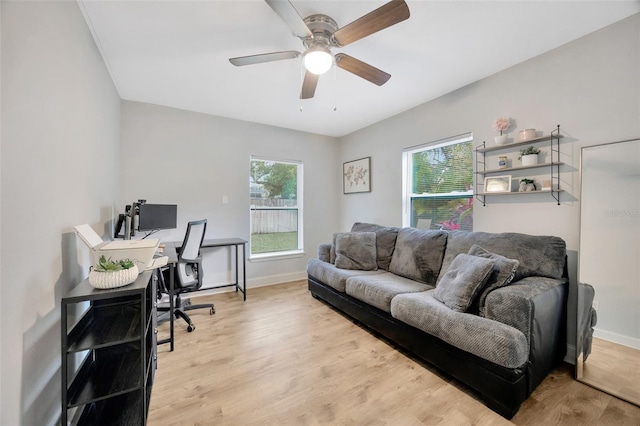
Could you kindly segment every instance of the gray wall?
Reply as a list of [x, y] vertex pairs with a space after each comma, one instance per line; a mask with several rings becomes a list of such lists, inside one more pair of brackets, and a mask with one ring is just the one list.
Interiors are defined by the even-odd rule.
[[70, 230], [73, 225], [89, 223], [98, 231], [102, 230], [110, 219], [114, 201], [118, 199], [119, 179], [118, 169], [119, 155], [120, 100], [78, 7], [76, 2], [2, 2], [1, 6], [2, 98], [1, 121], [1, 259], [0, 320], [2, 348], [1, 357], [1, 425], [43, 425], [56, 424], [60, 410], [60, 297], [86, 276], [88, 266], [84, 261], [86, 257]]
[[[70, 232], [71, 226], [85, 222], [106, 233], [113, 213], [140, 196], [154, 202], [178, 202], [181, 222], [206, 216], [210, 221], [210, 236], [248, 236], [248, 201], [243, 194], [247, 191], [249, 154], [300, 159], [305, 165], [305, 258], [250, 264], [249, 279], [253, 286], [302, 274], [307, 257], [315, 256], [316, 244], [329, 240], [333, 231], [348, 228], [357, 220], [399, 225], [401, 221], [401, 148], [469, 131], [474, 132], [477, 141], [493, 139], [492, 121], [501, 114], [517, 118], [519, 128], [534, 127], [548, 131], [560, 122], [566, 135], [563, 145], [563, 186], [567, 191], [560, 207], [541, 194], [522, 199], [502, 198], [476, 210], [476, 229], [553, 234], [564, 237], [573, 253], [574, 281], [578, 231], [579, 153], [582, 146], [639, 136], [640, 132], [639, 42], [638, 15], [584, 38], [337, 141], [330, 138], [126, 101], [121, 103], [75, 2], [0, 2], [1, 59], [0, 172], [0, 259], [0, 341], [1, 405], [0, 424], [41, 425], [55, 423], [59, 410], [59, 298], [87, 274], [86, 252]], [[341, 162], [371, 155], [373, 193], [341, 195]], [[225, 253], [211, 255], [213, 270], [229, 271]], [[185, 229], [160, 234], [165, 239], [179, 239]], [[229, 277], [215, 273], [210, 276], [212, 284]], [[184, 176], [195, 171], [199, 184]], [[221, 195], [229, 195], [229, 204], [221, 205]], [[187, 157], [185, 147], [198, 151]]]
[[[518, 131], [525, 128], [535, 128], [549, 133], [558, 124], [562, 125], [561, 161], [567, 163], [561, 169], [562, 203], [559, 207], [549, 195], [516, 196], [488, 198], [487, 206], [483, 207], [476, 201], [474, 209], [474, 230], [500, 232], [509, 231], [560, 236], [567, 242], [572, 282], [570, 312], [575, 315], [575, 289], [579, 226], [579, 160], [581, 147], [605, 142], [634, 138], [640, 136], [640, 14], [625, 20], [401, 114], [344, 137], [340, 161], [372, 156], [372, 193], [340, 195], [340, 228], [346, 231], [354, 221], [369, 221], [386, 225], [402, 225], [402, 198], [401, 153], [404, 148], [467, 132], [473, 132], [476, 146], [485, 140], [492, 144], [495, 133], [491, 125], [498, 116], [509, 116], [516, 119]], [[575, 334], [575, 323], [569, 323], [569, 332], [572, 339]], [[497, 168], [497, 159], [497, 155], [488, 159]], [[517, 166], [517, 155], [510, 154]]]
[[[251, 155], [277, 159], [298, 160], [303, 162], [304, 180], [304, 243], [305, 255], [298, 258], [247, 263], [248, 287], [270, 284], [304, 278], [306, 262], [309, 258], [316, 257], [318, 244], [329, 240], [337, 225], [337, 203], [336, 194], [340, 189], [340, 178], [335, 172], [338, 168], [338, 140], [334, 138], [142, 103], [122, 101], [122, 140], [125, 151], [121, 164], [123, 184], [119, 207], [121, 212], [125, 205], [142, 198], [151, 203], [178, 203], [178, 229], [158, 232], [155, 236], [166, 241], [183, 240], [188, 220], [208, 219], [207, 238], [240, 237], [249, 240], [249, 167]], [[205, 274], [204, 287], [228, 283], [232, 280], [228, 249], [208, 250], [203, 258]], [[228, 204], [222, 204], [222, 196], [228, 196]]]

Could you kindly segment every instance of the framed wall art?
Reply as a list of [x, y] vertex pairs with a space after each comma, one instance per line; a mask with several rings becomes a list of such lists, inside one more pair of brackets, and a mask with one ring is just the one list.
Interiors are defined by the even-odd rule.
[[511, 192], [511, 175], [504, 175], [502, 176], [498, 176], [486, 177], [484, 181], [484, 193], [498, 193]]
[[343, 163], [343, 190], [344, 194], [367, 192], [371, 192], [371, 176], [370, 163], [371, 157], [368, 157]]

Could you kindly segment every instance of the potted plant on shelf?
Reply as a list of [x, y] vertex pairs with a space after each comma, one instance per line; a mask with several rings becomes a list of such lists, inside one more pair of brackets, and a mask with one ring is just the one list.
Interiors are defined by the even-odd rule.
[[501, 145], [505, 144], [507, 141], [507, 135], [502, 132], [506, 131], [509, 127], [511, 123], [511, 119], [507, 117], [498, 117], [494, 123], [493, 127], [495, 130], [500, 132], [500, 135], [495, 137], [494, 140], [496, 144]]
[[522, 161], [522, 166], [532, 166], [538, 164], [538, 154], [542, 152], [541, 150], [533, 146], [528, 147], [520, 150], [520, 155], [518, 159]]
[[98, 264], [93, 266], [89, 273], [89, 282], [92, 287], [100, 289], [108, 289], [120, 287], [127, 285], [135, 281], [139, 273], [138, 267], [133, 260], [129, 259], [113, 260], [102, 255], [100, 256]]
[[534, 180], [526, 178], [522, 178], [520, 182], [519, 187], [519, 192], [531, 192], [536, 190], [534, 182]]

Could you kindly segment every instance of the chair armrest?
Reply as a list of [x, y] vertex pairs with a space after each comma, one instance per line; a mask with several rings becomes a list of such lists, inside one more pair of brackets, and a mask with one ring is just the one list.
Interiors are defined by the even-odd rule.
[[322, 261], [329, 263], [330, 263], [330, 256], [331, 244], [320, 244], [318, 247], [318, 258]]
[[529, 364], [530, 376], [529, 387], [531, 392], [556, 365], [562, 361], [566, 352], [568, 280], [564, 279], [556, 279], [541, 277], [528, 277], [509, 285], [492, 291], [487, 297], [483, 316], [511, 326], [521, 331], [528, 339], [530, 347]]

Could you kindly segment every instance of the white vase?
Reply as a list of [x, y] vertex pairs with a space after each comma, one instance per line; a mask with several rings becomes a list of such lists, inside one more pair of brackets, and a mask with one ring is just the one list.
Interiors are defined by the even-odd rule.
[[129, 284], [135, 281], [138, 276], [139, 272], [137, 265], [132, 266], [134, 267], [117, 271], [106, 271], [106, 272], [91, 270], [89, 273], [89, 283], [92, 287], [100, 289], [108, 289], [121, 287]]
[[507, 135], [498, 135], [500, 136], [495, 136], [494, 140], [497, 145], [502, 145], [506, 143], [507, 141]]
[[530, 155], [525, 155], [521, 157], [522, 162], [522, 166], [533, 166], [538, 164], [538, 154], [528, 154]]

